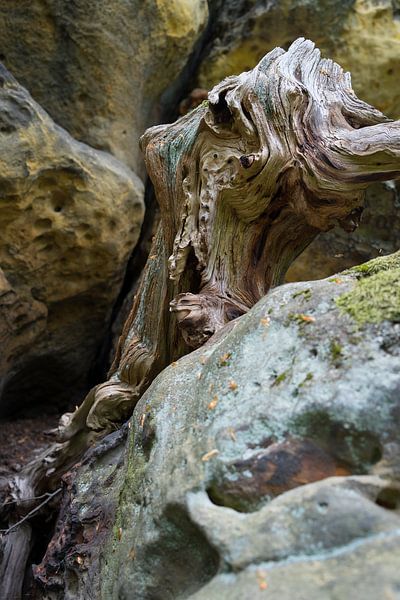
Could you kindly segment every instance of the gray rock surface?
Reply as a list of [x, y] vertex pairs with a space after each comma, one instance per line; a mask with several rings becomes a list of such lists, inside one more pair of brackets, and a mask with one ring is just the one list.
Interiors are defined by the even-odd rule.
[[398, 531], [387, 535], [379, 536], [361, 543], [355, 542], [341, 551], [313, 559], [306, 557], [281, 563], [261, 563], [248, 568], [238, 574], [220, 575], [199, 592], [190, 597], [194, 600], [241, 600], [249, 598], [256, 600], [272, 599], [277, 600], [342, 600], [349, 598], [368, 600], [398, 600], [400, 587], [399, 564], [400, 536]]
[[[376, 260], [345, 274], [317, 282], [287, 284], [272, 291], [246, 315], [236, 320], [205, 346], [171, 365], [158, 376], [137, 406], [131, 422], [125, 461], [110, 489], [104, 485], [102, 472], [108, 459], [102, 457], [97, 497], [88, 500], [87, 492], [96, 488], [97, 464], [77, 478], [71, 506], [81, 515], [110, 496], [118, 506], [112, 519], [114, 525], [100, 551], [88, 545], [72, 568], [70, 558], [80, 555], [76, 545], [66, 543], [60, 555], [66, 558], [64, 575], [58, 578], [59, 598], [195, 599], [254, 598], [331, 600], [350, 597], [357, 600], [398, 597], [400, 586], [398, 553], [400, 529], [399, 401], [400, 397], [400, 254]], [[93, 531], [94, 523], [79, 519], [82, 537]], [[46, 560], [40, 567], [42, 573], [49, 573]]]

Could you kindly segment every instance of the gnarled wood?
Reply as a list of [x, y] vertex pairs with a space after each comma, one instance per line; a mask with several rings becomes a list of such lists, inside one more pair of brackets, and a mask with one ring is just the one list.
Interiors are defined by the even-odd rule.
[[30, 483], [22, 486], [20, 478], [12, 492], [15, 497], [24, 486], [30, 493], [50, 489], [66, 469], [89, 444], [129, 416], [137, 400], [159, 371], [172, 361], [204, 343], [228, 322], [244, 313], [274, 286], [280, 283], [289, 265], [319, 232], [328, 230], [338, 223], [349, 232], [357, 226], [362, 210], [364, 191], [370, 182], [398, 177], [400, 173], [400, 122], [391, 122], [381, 113], [358, 99], [352, 90], [350, 76], [331, 60], [322, 59], [311, 41], [299, 39], [286, 51], [278, 48], [269, 53], [253, 70], [224, 80], [209, 93], [209, 100], [175, 123], [150, 128], [141, 139], [148, 172], [154, 184], [161, 214], [161, 220], [131, 314], [125, 326], [109, 381], [93, 389], [76, 412], [63, 418], [60, 429], [60, 443], [47, 451], [41, 462], [27, 467], [24, 476]]

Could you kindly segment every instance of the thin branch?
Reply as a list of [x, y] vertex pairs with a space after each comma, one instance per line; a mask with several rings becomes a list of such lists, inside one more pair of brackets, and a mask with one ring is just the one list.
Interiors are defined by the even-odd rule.
[[10, 504], [30, 502], [44, 498], [46, 498], [52, 494], [49, 492], [44, 493], [44, 494], [37, 496], [24, 499], [15, 499], [4, 502], [2, 506], [6, 506]]
[[0, 530], [0, 533], [4, 534], [8, 534], [20, 526], [20, 525], [28, 520], [35, 514], [44, 506], [54, 497], [62, 491], [61, 487], [52, 493], [46, 494], [47, 498], [35, 508], [28, 513], [19, 521], [7, 529]]

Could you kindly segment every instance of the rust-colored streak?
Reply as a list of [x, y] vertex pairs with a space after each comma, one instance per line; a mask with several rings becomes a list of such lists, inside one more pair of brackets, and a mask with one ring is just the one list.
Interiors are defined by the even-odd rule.
[[346, 468], [338, 464], [334, 457], [309, 439], [288, 439], [284, 441], [271, 444], [268, 448], [261, 450], [248, 459], [235, 462], [233, 466], [238, 476], [235, 481], [226, 480], [221, 484], [213, 487], [213, 496], [219, 501], [226, 505], [239, 506], [249, 503], [253, 504], [265, 497], [275, 497], [291, 489], [332, 476], [344, 476], [350, 474]]

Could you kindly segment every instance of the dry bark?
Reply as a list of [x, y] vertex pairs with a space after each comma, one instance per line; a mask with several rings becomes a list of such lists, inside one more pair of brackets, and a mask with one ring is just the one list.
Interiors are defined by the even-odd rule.
[[14, 484], [11, 495], [19, 498], [55, 489], [62, 474], [93, 441], [113, 429], [131, 414], [138, 399], [157, 374], [172, 361], [204, 343], [227, 323], [247, 311], [272, 287], [280, 283], [292, 261], [320, 232], [329, 230], [338, 222], [345, 230], [352, 231], [359, 223], [365, 189], [373, 181], [391, 179], [400, 176], [400, 121], [392, 122], [381, 113], [357, 98], [352, 90], [350, 76], [331, 60], [323, 59], [311, 41], [299, 39], [286, 51], [279, 48], [272, 51], [251, 71], [224, 80], [210, 92], [208, 101], [174, 123], [150, 128], [141, 139], [147, 168], [155, 188], [161, 215], [161, 220], [133, 307], [124, 329], [109, 380], [93, 389], [75, 413], [63, 416], [58, 441], [40, 460], [30, 464]]

